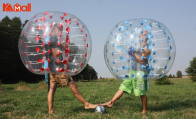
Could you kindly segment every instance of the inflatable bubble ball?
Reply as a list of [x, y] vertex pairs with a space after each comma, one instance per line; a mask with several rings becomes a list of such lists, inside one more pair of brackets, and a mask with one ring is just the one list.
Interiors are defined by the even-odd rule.
[[28, 70], [36, 74], [54, 73], [58, 73], [65, 72], [70, 75], [75, 75], [81, 72], [87, 64], [91, 54], [92, 48], [91, 38], [88, 30], [86, 26], [80, 19], [73, 15], [68, 13], [60, 12], [56, 12], [50, 11], [52, 12], [42, 12], [37, 14], [30, 19], [26, 24], [22, 30], [19, 40], [19, 51], [22, 61]]
[[133, 19], [131, 20], [127, 20], [119, 23], [113, 28], [106, 41], [104, 48], [104, 57], [108, 68], [112, 74], [116, 77], [120, 79], [130, 79], [134, 80], [141, 79], [158, 79], [164, 76], [171, 68], [175, 59], [176, 49], [174, 40], [172, 35], [168, 28], [163, 24], [155, 20], [149, 19]]

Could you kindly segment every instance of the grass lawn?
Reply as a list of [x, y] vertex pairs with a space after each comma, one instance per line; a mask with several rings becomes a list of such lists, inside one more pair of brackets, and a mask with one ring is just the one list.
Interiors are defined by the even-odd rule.
[[[148, 112], [145, 116], [141, 114], [142, 108], [140, 97], [136, 97], [132, 94], [133, 95], [124, 94], [121, 99], [118, 100], [112, 108], [106, 108], [107, 112], [103, 114], [95, 113], [94, 110], [85, 110], [82, 105], [73, 95], [68, 87], [63, 88], [59, 87], [56, 92], [54, 106], [55, 114], [51, 115], [48, 114], [47, 95], [47, 91], [46, 84], [42, 83], [32, 84], [22, 84], [27, 86], [26, 90], [18, 90], [18, 84], [2, 84], [3, 90], [0, 91], [0, 118], [17, 118], [21, 119], [32, 118], [59, 118], [96, 118], [120, 119], [131, 118], [135, 119], [140, 118], [148, 119], [149, 118], [158, 119], [173, 118], [177, 119], [184, 118], [196, 118], [196, 82], [194, 83], [189, 79], [170, 79], [175, 85], [155, 85], [153, 80], [150, 84], [150, 88], [147, 93], [148, 99]], [[91, 103], [97, 104], [105, 102], [111, 99], [117, 90], [121, 82], [120, 80], [114, 80], [99, 80], [91, 82], [77, 82], [78, 87], [81, 92], [86, 99]]]

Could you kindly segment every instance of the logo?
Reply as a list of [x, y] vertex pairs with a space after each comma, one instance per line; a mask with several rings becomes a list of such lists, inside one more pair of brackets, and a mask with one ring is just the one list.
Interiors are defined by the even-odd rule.
[[11, 4], [7, 3], [3, 3], [3, 12], [22, 12], [20, 11], [25, 12], [30, 12], [31, 10], [31, 3], [29, 3], [25, 6], [21, 6], [21, 5], [17, 3], [12, 7]]

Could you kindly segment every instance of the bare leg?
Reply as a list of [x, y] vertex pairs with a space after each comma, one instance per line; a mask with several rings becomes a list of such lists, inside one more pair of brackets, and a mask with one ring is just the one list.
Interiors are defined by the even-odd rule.
[[72, 92], [77, 99], [84, 104], [85, 109], [93, 109], [98, 106], [87, 102], [83, 97], [80, 92], [77, 88], [77, 87], [74, 81], [70, 81], [72, 82], [69, 82], [68, 86], [69, 86]]
[[52, 114], [54, 112], [53, 107], [54, 98], [54, 94], [56, 90], [56, 84], [50, 84], [50, 89], [48, 95], [48, 103], [49, 113]]
[[115, 102], [123, 95], [124, 91], [120, 90], [119, 89], [111, 100], [105, 103], [99, 105], [110, 107], [112, 107]]
[[146, 95], [142, 95], [141, 97], [140, 95], [143, 107], [142, 115], [143, 114], [147, 113], [147, 96]]

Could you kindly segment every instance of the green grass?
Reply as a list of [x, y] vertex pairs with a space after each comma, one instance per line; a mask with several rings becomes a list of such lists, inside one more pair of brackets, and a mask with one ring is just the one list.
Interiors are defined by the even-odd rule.
[[[177, 119], [184, 118], [196, 118], [196, 83], [194, 83], [189, 79], [170, 79], [175, 85], [155, 85], [152, 80], [147, 94], [148, 98], [148, 112], [145, 116], [141, 114], [142, 108], [140, 97], [136, 97], [133, 95], [124, 94], [122, 98], [118, 100], [112, 108], [106, 108], [107, 112], [105, 114], [95, 113], [94, 110], [85, 110], [80, 102], [74, 97], [72, 93], [68, 87], [58, 88], [55, 95], [55, 100], [54, 105], [55, 115], [48, 115], [47, 98], [47, 87], [43, 86], [43, 82], [35, 84], [28, 84], [29, 90], [16, 90], [18, 85], [19, 84], [2, 84], [3, 90], [0, 91], [0, 118], [16, 118], [21, 119], [36, 118], [59, 118], [57, 119], [66, 118], [97, 118], [120, 119], [131, 118], [135, 119], [140, 118], [158, 119], [173, 118]], [[81, 92], [86, 99], [87, 100], [92, 103], [102, 103], [110, 100], [117, 90], [121, 82], [120, 80], [97, 80], [99, 81], [87, 82], [77, 82], [78, 87]]]

